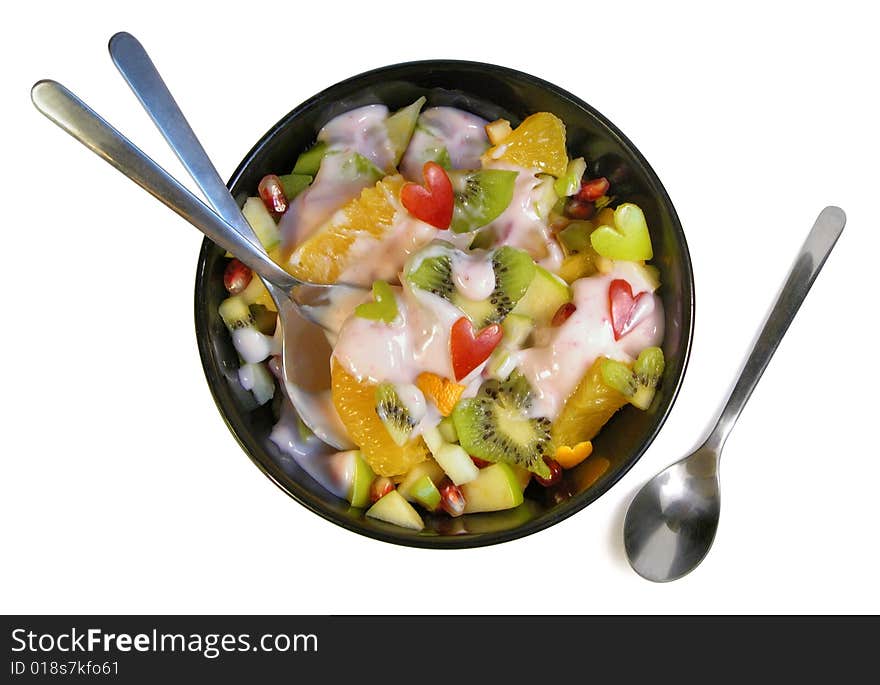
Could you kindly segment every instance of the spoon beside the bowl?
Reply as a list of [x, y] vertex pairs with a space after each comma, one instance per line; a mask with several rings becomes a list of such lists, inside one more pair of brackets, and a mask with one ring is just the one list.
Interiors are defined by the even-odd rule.
[[840, 235], [846, 222], [844, 211], [836, 207], [826, 207], [818, 216], [756, 340], [714, 428], [701, 446], [691, 454], [663, 470], [641, 488], [628, 509], [624, 524], [624, 540], [627, 557], [634, 570], [649, 581], [664, 582], [680, 578], [695, 568], [707, 554], [714, 539], [720, 514], [719, 464], [721, 451], [731, 430]]
[[[326, 326], [318, 309], [298, 306], [297, 300], [300, 290], [326, 289], [335, 291], [347, 286], [314, 284], [297, 279], [271, 260], [259, 244], [237, 230], [214, 212], [159, 165], [63, 85], [51, 80], [41, 80], [32, 87], [31, 95], [35, 106], [46, 117], [201, 231], [215, 243], [235, 256], [273, 287], [272, 296], [285, 316], [299, 315], [306, 320]], [[310, 392], [296, 398], [296, 389], [291, 400], [303, 411], [301, 418], [311, 428], [310, 421], [316, 425], [313, 430], [322, 440], [342, 450], [351, 446], [340, 426], [333, 427], [333, 412], [315, 410], [316, 403], [326, 404], [321, 393], [313, 397]], [[284, 339], [283, 356], [287, 357], [291, 341]], [[323, 336], [311, 336], [315, 341]]]

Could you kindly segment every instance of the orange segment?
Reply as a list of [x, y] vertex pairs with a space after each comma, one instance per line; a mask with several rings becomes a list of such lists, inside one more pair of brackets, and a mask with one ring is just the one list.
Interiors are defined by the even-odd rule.
[[414, 465], [428, 458], [427, 448], [421, 436], [399, 447], [391, 438], [375, 411], [375, 385], [361, 382], [349, 373], [334, 357], [331, 366], [331, 395], [335, 407], [352, 440], [360, 447], [362, 455], [374, 472], [380, 476], [395, 476], [405, 473]]
[[555, 456], [556, 461], [565, 469], [570, 469], [576, 466], [589, 456], [593, 452], [593, 447], [591, 441], [583, 441], [572, 447], [564, 445], [557, 448]]
[[443, 416], [448, 416], [463, 393], [465, 386], [455, 383], [449, 379], [430, 372], [423, 372], [416, 378], [416, 385], [423, 394], [432, 401]]
[[395, 216], [400, 207], [399, 195], [404, 179], [399, 175], [384, 177], [375, 186], [364, 189], [359, 196], [349, 201], [313, 234], [293, 251], [286, 267], [293, 275], [304, 280], [319, 283], [334, 283], [347, 265], [349, 251], [358, 238], [363, 236], [379, 240], [392, 228]]
[[624, 406], [628, 401], [626, 397], [618, 391], [604, 384], [601, 375], [601, 364], [603, 357], [598, 357], [566, 402], [551, 428], [551, 437], [556, 446], [576, 446], [580, 443], [591, 440], [618, 409]]
[[549, 112], [539, 112], [528, 117], [515, 129], [497, 145], [489, 149], [482, 158], [485, 163], [494, 160], [504, 161], [523, 167], [533, 169], [559, 177], [565, 174], [568, 162], [566, 147], [565, 125], [559, 118]]

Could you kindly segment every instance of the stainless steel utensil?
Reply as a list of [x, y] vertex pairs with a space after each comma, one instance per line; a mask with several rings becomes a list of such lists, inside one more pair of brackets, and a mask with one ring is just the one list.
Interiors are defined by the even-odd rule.
[[680, 578], [695, 568], [707, 554], [714, 540], [720, 513], [719, 464], [721, 451], [729, 434], [842, 231], [846, 220], [844, 212], [836, 207], [825, 207], [817, 218], [780, 292], [715, 425], [702, 445], [691, 454], [663, 470], [642, 487], [630, 505], [624, 523], [624, 540], [627, 557], [634, 570], [649, 581], [664, 582]]
[[[307, 283], [295, 278], [270, 259], [260, 246], [238, 231], [208, 207], [159, 165], [63, 85], [51, 80], [41, 80], [34, 85], [31, 92], [32, 100], [39, 111], [65, 131], [197, 228], [222, 248], [234, 255], [261, 277], [264, 281], [273, 285], [273, 298], [285, 292], [287, 297], [276, 299], [286, 318], [293, 312], [310, 321], [324, 325], [315, 308], [297, 306], [294, 299], [300, 287], [307, 286], [309, 291], [342, 287]], [[295, 404], [304, 407], [300, 417], [322, 440], [339, 449], [345, 449], [351, 446], [333, 414], [325, 410], [326, 400], [322, 393], [305, 392], [287, 382], [287, 390]], [[283, 357], [289, 357], [290, 340], [285, 336]], [[310, 336], [310, 342], [327, 342], [322, 336]], [[290, 380], [290, 375], [286, 372], [284, 377]]]
[[[114, 63], [168, 143], [208, 201], [222, 218], [241, 235], [258, 245], [259, 241], [184, 115], [142, 44], [129, 33], [119, 32], [110, 39], [108, 48]], [[339, 449], [345, 449], [353, 446], [341, 424], [327, 405], [327, 398], [308, 391], [309, 379], [304, 377], [311, 373], [313, 365], [328, 364], [331, 350], [325, 338], [315, 324], [336, 333], [339, 326], [319, 303], [327, 288], [313, 288], [303, 285], [296, 292], [298, 303], [292, 304], [287, 292], [265, 279], [264, 283], [277, 308], [282, 334], [282, 368], [286, 392], [299, 416], [313, 432], [325, 442]], [[333, 289], [337, 308], [351, 310], [339, 301], [346, 296], [360, 301], [364, 296], [364, 289], [340, 285]]]

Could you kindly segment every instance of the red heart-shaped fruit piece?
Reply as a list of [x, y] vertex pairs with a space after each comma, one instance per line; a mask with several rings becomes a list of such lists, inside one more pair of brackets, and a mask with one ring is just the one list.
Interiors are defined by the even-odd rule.
[[639, 324], [649, 312], [652, 304], [651, 295], [647, 290], [634, 297], [629, 283], [621, 278], [611, 281], [609, 288], [609, 304], [613, 331], [615, 340], [618, 340]]
[[439, 229], [448, 229], [452, 219], [454, 207], [454, 194], [452, 184], [444, 168], [435, 162], [428, 161], [423, 167], [424, 187], [414, 183], [405, 183], [401, 190], [401, 201], [404, 207], [415, 217]]
[[471, 322], [467, 317], [461, 317], [452, 325], [450, 341], [450, 348], [455, 379], [460, 380], [487, 359], [503, 337], [503, 332], [500, 324], [493, 324], [483, 329], [476, 335]]

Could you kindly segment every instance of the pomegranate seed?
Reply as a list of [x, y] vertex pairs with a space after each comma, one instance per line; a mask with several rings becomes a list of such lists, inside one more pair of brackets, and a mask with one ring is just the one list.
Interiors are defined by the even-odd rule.
[[594, 201], [606, 194], [610, 187], [610, 182], [604, 177], [582, 182], [581, 187], [576, 196], [578, 200], [589, 202]]
[[585, 220], [591, 218], [595, 211], [595, 207], [591, 202], [579, 200], [576, 196], [568, 199], [565, 205], [565, 213], [569, 218], [577, 220]]
[[230, 294], [235, 295], [243, 291], [249, 284], [253, 275], [250, 269], [237, 259], [233, 258], [227, 265], [225, 269], [223, 278], [225, 288]]
[[465, 505], [465, 500], [460, 488], [453, 483], [449, 482], [441, 487], [440, 491], [441, 497], [440, 506], [451, 516], [455, 517], [459, 516], [463, 513]]
[[544, 460], [550, 469], [550, 476], [547, 478], [543, 478], [537, 475], [533, 475], [534, 479], [540, 484], [545, 487], [550, 487], [559, 483], [562, 477], [562, 467], [556, 460], [549, 457], [544, 457]]
[[375, 503], [394, 489], [394, 484], [390, 478], [382, 476], [375, 479], [372, 483], [370, 489], [370, 496], [371, 502]]
[[258, 186], [258, 193], [269, 211], [278, 214], [283, 214], [287, 209], [289, 204], [279, 177], [273, 174], [270, 174], [262, 178]]
[[472, 461], [477, 467], [481, 469], [490, 466], [491, 462], [482, 459], [478, 457], [471, 456]]
[[552, 318], [551, 325], [557, 327], [562, 325], [576, 310], [576, 305], [570, 302], [567, 302], [560, 306]]

